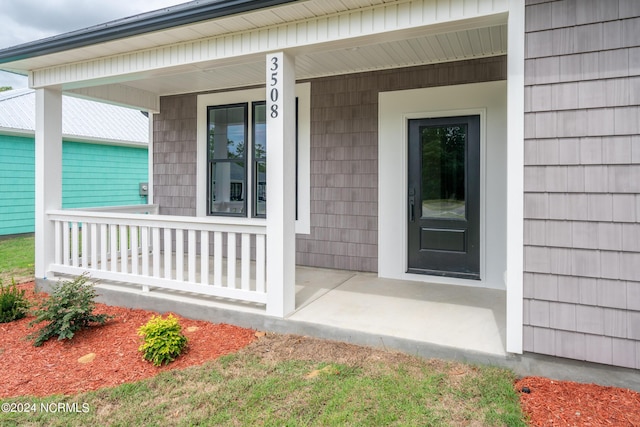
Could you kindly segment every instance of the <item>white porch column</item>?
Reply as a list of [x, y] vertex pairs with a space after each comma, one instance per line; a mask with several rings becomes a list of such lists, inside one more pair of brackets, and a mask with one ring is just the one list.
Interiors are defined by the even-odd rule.
[[266, 58], [267, 158], [267, 314], [283, 318], [295, 309], [295, 143], [295, 77], [294, 58], [282, 52], [268, 54]]
[[525, 9], [524, 2], [517, 0], [510, 0], [509, 5], [507, 66], [508, 70], [507, 119], [507, 204], [507, 270], [505, 276], [507, 296], [506, 319], [506, 352], [521, 354], [523, 350], [523, 283], [524, 249], [524, 79], [525, 37], [524, 33], [525, 21]]
[[54, 226], [46, 217], [46, 211], [54, 209], [60, 209], [62, 205], [62, 94], [60, 90], [45, 88], [36, 89], [35, 161], [35, 275], [37, 279], [45, 278], [50, 265], [54, 262], [55, 246]]

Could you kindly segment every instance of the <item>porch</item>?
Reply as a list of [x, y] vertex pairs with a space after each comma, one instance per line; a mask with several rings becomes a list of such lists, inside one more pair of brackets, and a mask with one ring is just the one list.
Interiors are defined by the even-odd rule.
[[[440, 356], [449, 357], [476, 355], [482, 361], [505, 358], [506, 292], [498, 290], [378, 278], [377, 274], [297, 266], [295, 272], [295, 310], [282, 316], [270, 311], [268, 293], [284, 294], [280, 286], [266, 282], [267, 259], [265, 227], [259, 225], [214, 223], [196, 218], [157, 215], [154, 206], [123, 207], [117, 212], [107, 209], [50, 211], [48, 217], [55, 225], [55, 261], [49, 268], [49, 276], [77, 275], [86, 272], [99, 281], [99, 292], [105, 302], [124, 306], [176, 312], [189, 317], [261, 329], [307, 334], [417, 352], [419, 347], [428, 346]], [[52, 281], [39, 279], [39, 285], [46, 288]]]

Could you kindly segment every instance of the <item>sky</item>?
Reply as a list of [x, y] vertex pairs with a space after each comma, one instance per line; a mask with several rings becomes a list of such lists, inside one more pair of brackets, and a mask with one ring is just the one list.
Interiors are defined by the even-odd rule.
[[[187, 2], [189, 0], [0, 0], [0, 49], [6, 48], [36, 40], [76, 30], [162, 8]], [[10, 86], [16, 89], [28, 87], [27, 78], [7, 72], [0, 72], [0, 86]]]

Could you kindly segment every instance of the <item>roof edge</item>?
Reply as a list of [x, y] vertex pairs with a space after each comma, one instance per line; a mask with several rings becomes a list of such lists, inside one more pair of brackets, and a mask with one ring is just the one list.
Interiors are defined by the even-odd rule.
[[[149, 148], [148, 142], [136, 141], [131, 141], [94, 137], [76, 135], [64, 133], [62, 137], [63, 142], [71, 142], [96, 145], [123, 146], [123, 147], [147, 149]], [[0, 127], [0, 136], [10, 136], [27, 138], [32, 139], [35, 137], [35, 130], [14, 128]]]
[[0, 64], [51, 54], [88, 46], [94, 44], [107, 42], [179, 26], [281, 5], [299, 0], [222, 0], [204, 1], [198, 0], [187, 3], [129, 17], [35, 41], [0, 50]]

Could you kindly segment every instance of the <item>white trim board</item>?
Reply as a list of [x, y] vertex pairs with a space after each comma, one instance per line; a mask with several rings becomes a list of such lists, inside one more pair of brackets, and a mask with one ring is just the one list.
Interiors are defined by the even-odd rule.
[[[506, 162], [507, 132], [507, 85], [505, 81], [492, 82], [379, 93], [379, 216], [378, 273], [380, 277], [436, 283], [505, 289], [504, 274], [506, 267], [506, 240], [507, 203], [506, 194], [507, 166]], [[407, 150], [408, 140], [407, 121], [411, 118], [423, 118], [470, 115], [479, 113], [481, 121], [481, 281], [407, 273]]]
[[[207, 143], [206, 139], [207, 131], [207, 106], [231, 104], [265, 100], [265, 87], [260, 88], [198, 95], [197, 100], [197, 168], [196, 215], [202, 217], [207, 216], [206, 212], [207, 188], [206, 184], [207, 176]], [[310, 234], [310, 107], [311, 83], [296, 83], [296, 95], [298, 99], [298, 218], [295, 226], [297, 234]], [[251, 125], [247, 131], [251, 133]]]

